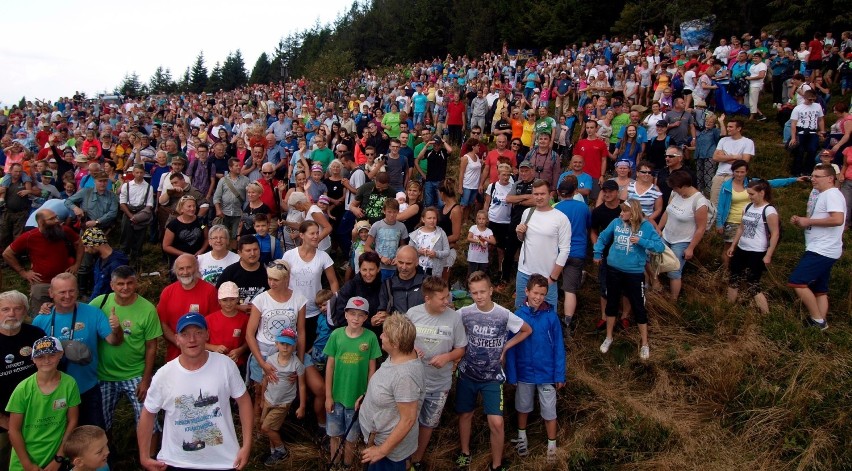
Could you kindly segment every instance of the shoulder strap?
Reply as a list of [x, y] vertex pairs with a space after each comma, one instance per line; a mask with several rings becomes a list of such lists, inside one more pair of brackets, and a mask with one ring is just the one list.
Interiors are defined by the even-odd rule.
[[223, 177], [224, 180], [226, 185], [229, 189], [239, 201], [241, 206], [245, 203], [243, 199], [230, 180], [230, 179], [227, 175]]
[[102, 310], [111, 293], [109, 293], [105, 295], [104, 296], [101, 303], [100, 304], [99, 309]]
[[529, 211], [524, 223], [526, 226], [530, 220], [532, 216], [535, 211], [535, 207], [530, 207], [530, 211]]
[[385, 280], [386, 285], [386, 289], [389, 297], [387, 307], [385, 312], [390, 314], [393, 313], [394, 301], [394, 297], [393, 290], [391, 285], [391, 281], [392, 277]]

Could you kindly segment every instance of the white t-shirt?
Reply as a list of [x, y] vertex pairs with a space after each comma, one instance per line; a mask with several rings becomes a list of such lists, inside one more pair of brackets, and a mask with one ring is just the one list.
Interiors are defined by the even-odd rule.
[[[761, 71], [766, 72], [767, 70], [767, 65], [762, 62], [757, 63], [750, 66], [749, 71], [750, 76], [758, 76]], [[750, 88], [763, 88], [764, 83], [763, 79], [759, 80], [750, 80], [749, 83]]]
[[[349, 178], [349, 182], [356, 190], [362, 185], [366, 182], [366, 174], [363, 169], [359, 168], [352, 171]], [[350, 192], [349, 190], [345, 190], [345, 200], [344, 209], [349, 210], [351, 202], [354, 200], [355, 194]]]
[[808, 105], [802, 102], [794, 108], [791, 114], [791, 120], [797, 120], [796, 127], [797, 132], [801, 132], [805, 130], [810, 130], [815, 131], [819, 129], [819, 118], [823, 117], [824, 114], [821, 106], [815, 102]]
[[489, 221], [501, 224], [507, 224], [511, 222], [511, 213], [512, 205], [506, 202], [506, 197], [511, 194], [514, 186], [510, 180], [507, 185], [503, 185], [498, 182], [491, 183], [487, 186], [485, 194], [491, 196], [491, 202], [488, 211], [488, 215]]
[[325, 269], [333, 265], [333, 261], [327, 253], [318, 249], [313, 259], [309, 262], [303, 260], [298, 253], [298, 247], [288, 251], [283, 255], [282, 259], [288, 262], [291, 268], [289, 285], [291, 289], [300, 294], [307, 299], [306, 310], [306, 318], [311, 318], [320, 314], [320, 309], [316, 306], [315, 301], [316, 293], [322, 288], [321, 281], [321, 277]]
[[668, 206], [666, 207], [667, 221], [662, 233], [663, 239], [670, 244], [686, 242], [691, 242], [695, 233], [696, 228], [695, 211], [702, 206], [708, 206], [708, 200], [698, 191], [688, 198], [684, 199], [677, 192], [672, 192]]
[[[529, 275], [534, 274], [551, 274], [554, 264], [564, 267], [568, 257], [570, 248], [571, 230], [570, 222], [565, 214], [557, 210], [550, 209], [545, 211], [536, 210], [529, 220], [520, 255], [518, 267], [519, 272]], [[534, 208], [527, 208], [522, 215], [522, 222], [527, 221], [528, 214]]]
[[758, 207], [754, 205], [748, 206], [743, 212], [741, 224], [743, 228], [743, 232], [737, 246], [744, 251], [755, 252], [765, 252], [769, 246], [769, 235], [766, 230], [766, 222], [763, 217], [764, 209], [765, 209], [767, 219], [771, 214], [779, 214], [774, 207], [765, 205]]
[[239, 255], [229, 251], [225, 257], [220, 260], [216, 260], [213, 256], [211, 251], [198, 256], [198, 260], [199, 270], [203, 279], [208, 282], [215, 285], [219, 277], [226, 267], [240, 261]]
[[697, 76], [694, 70], [687, 70], [684, 75], [684, 89], [692, 91], [696, 88], [696, 84]]
[[[754, 142], [750, 139], [745, 137], [741, 137], [738, 139], [734, 139], [728, 136], [721, 138], [716, 148], [717, 151], [721, 150], [730, 155], [748, 154], [754, 156], [755, 152]], [[717, 168], [716, 175], [732, 175], [731, 162], [720, 162]]]
[[231, 410], [230, 400], [243, 396], [246, 392], [246, 386], [234, 362], [226, 356], [215, 352], [208, 352], [208, 359], [202, 367], [192, 371], [185, 369], [177, 358], [167, 363], [155, 373], [143, 406], [154, 415], [161, 410], [165, 410], [165, 418], [162, 447], [156, 458], [172, 467], [184, 468], [231, 469], [240, 448], [235, 431]]
[[[468, 249], [467, 261], [477, 263], [488, 263], [488, 244], [470, 243]], [[484, 231], [480, 230], [477, 225], [472, 225], [468, 231], [475, 236], [481, 236], [486, 239], [493, 236], [493, 231], [487, 227]]]
[[[431, 250], [434, 250], [435, 246], [441, 238], [442, 234], [438, 230], [438, 228], [430, 232], [425, 231], [422, 227], [410, 234], [411, 241], [415, 244], [418, 249], [423, 248]], [[433, 258], [425, 255], [418, 255], [418, 265], [424, 269], [433, 268]]]
[[[832, 227], [812, 226], [805, 229], [805, 236], [806, 250], [834, 259], [839, 259], [842, 253], [844, 224]], [[807, 206], [808, 218], [819, 219], [829, 218], [831, 212], [842, 212], [844, 222], [847, 209], [845, 200], [839, 189], [833, 187], [829, 189], [811, 196]]]
[[[315, 221], [313, 217], [314, 214], [319, 213], [325, 217], [328, 222], [328, 218], [316, 204], [313, 204], [309, 209], [306, 214], [305, 220]], [[318, 248], [319, 250], [327, 252], [331, 247], [330, 234], [319, 241]]]
[[278, 382], [276, 383], [269, 382], [265, 388], [264, 397], [268, 403], [274, 406], [280, 406], [292, 403], [297, 394], [298, 382], [293, 382], [289, 381], [289, 375], [294, 372], [299, 376], [304, 375], [305, 367], [295, 354], [291, 354], [289, 361], [284, 365], [280, 365], [278, 357], [278, 351], [265, 357], [266, 362], [275, 367], [277, 372]]
[[284, 328], [291, 328], [299, 334], [297, 326], [298, 311], [306, 306], [307, 300], [304, 296], [294, 290], [289, 299], [284, 302], [276, 302], [270, 295], [267, 290], [254, 298], [251, 303], [261, 312], [260, 320], [256, 334], [256, 339], [264, 357], [277, 351], [275, 344], [275, 339]]

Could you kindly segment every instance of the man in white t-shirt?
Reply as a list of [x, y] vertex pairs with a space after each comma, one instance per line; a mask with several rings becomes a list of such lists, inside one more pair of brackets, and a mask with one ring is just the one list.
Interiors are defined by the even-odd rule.
[[809, 198], [807, 205], [807, 216], [791, 216], [791, 223], [805, 230], [806, 251], [788, 279], [788, 286], [792, 287], [808, 311], [809, 315], [805, 325], [823, 330], [828, 329], [827, 316], [829, 306], [828, 297], [829, 278], [832, 266], [842, 254], [844, 224], [847, 207], [842, 193], [834, 186], [836, 175], [834, 168], [829, 164], [819, 164], [814, 169], [811, 176], [814, 189]]
[[720, 41], [720, 45], [715, 48], [713, 52], [713, 56], [717, 59], [726, 63], [728, 62], [729, 57], [731, 50], [730, 46], [727, 43], [726, 39], [722, 38]]
[[524, 211], [521, 222], [516, 228], [518, 239], [523, 241], [518, 264], [518, 272], [516, 276], [516, 308], [522, 306], [526, 299], [525, 289], [530, 275], [541, 274], [549, 277], [548, 293], [545, 299], [552, 306], [556, 306], [558, 299], [558, 282], [569, 255], [571, 235], [571, 224], [566, 215], [550, 206], [550, 185], [546, 180], [536, 179], [532, 186], [532, 195], [535, 206]]
[[790, 119], [791, 129], [790, 147], [795, 150], [792, 169], [794, 177], [803, 174], [815, 163], [819, 143], [819, 137], [824, 134], [825, 123], [822, 107], [816, 102], [816, 93], [812, 90], [806, 90], [803, 94], [799, 103], [792, 111]]
[[[148, 471], [167, 469], [242, 469], [249, 461], [252, 443], [253, 411], [251, 401], [236, 364], [227, 356], [206, 350], [205, 343], [210, 339], [204, 315], [189, 312], [178, 320], [175, 337], [181, 352], [179, 356], [162, 367], [154, 376], [146, 398], [137, 429], [141, 465]], [[162, 447], [155, 460], [148, 455], [156, 414], [165, 409], [165, 417]], [[232, 417], [230, 399], [234, 399], [238, 407], [242, 434], [242, 447], [238, 441]]]
[[754, 155], [755, 151], [754, 141], [743, 136], [742, 133], [744, 122], [739, 119], [734, 119], [726, 123], [727, 136], [720, 139], [713, 156], [714, 161], [718, 162], [716, 173], [712, 180], [711, 189], [711, 200], [715, 207], [718, 203], [719, 195], [722, 184], [726, 181], [732, 178], [731, 164], [735, 161], [740, 160], [744, 160], [748, 163]]

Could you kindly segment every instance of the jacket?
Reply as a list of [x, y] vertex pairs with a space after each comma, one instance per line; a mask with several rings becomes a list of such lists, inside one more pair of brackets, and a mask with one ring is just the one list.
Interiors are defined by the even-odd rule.
[[[727, 220], [730, 212], [732, 197], [732, 190], [733, 180], [729, 179], [723, 183], [720, 190], [718, 203], [716, 209], [716, 228], [722, 228]], [[769, 185], [773, 188], [788, 186], [798, 181], [796, 177], [783, 178], [768, 180]], [[744, 181], [744, 187], [747, 187], [751, 179], [747, 177]]]
[[368, 319], [364, 325], [373, 330], [372, 324], [369, 321], [378, 310], [379, 306], [379, 296], [381, 285], [381, 277], [378, 273], [376, 279], [371, 283], [364, 281], [360, 273], [356, 273], [353, 279], [345, 283], [337, 293], [332, 314], [333, 323], [332, 328], [345, 327], [347, 323], [344, 316], [345, 307], [349, 299], [353, 297], [358, 296], [365, 298], [368, 302], [370, 307], [368, 314]]
[[507, 380], [511, 385], [520, 382], [532, 384], [547, 384], [564, 383], [566, 379], [566, 364], [562, 330], [555, 308], [544, 302], [536, 311], [526, 304], [522, 305], [515, 314], [528, 324], [533, 329], [531, 335], [508, 351], [506, 355], [506, 370]]
[[[431, 259], [432, 265], [432, 274], [441, 274], [446, 266], [447, 260], [450, 254], [450, 249], [446, 233], [441, 227], [437, 227], [433, 235], [438, 238], [433, 245], [432, 249], [437, 253], [435, 257]], [[418, 237], [421, 232], [419, 228], [409, 235], [409, 245], [418, 250], [422, 248], [416, 244]]]
[[639, 239], [634, 245], [628, 240], [632, 234], [630, 226], [619, 218], [615, 218], [600, 235], [593, 248], [594, 260], [601, 260], [604, 249], [612, 242], [606, 261], [607, 265], [626, 273], [643, 273], [647, 259], [647, 252], [660, 253], [664, 252], [664, 243], [652, 224], [648, 220], [644, 220], [640, 226]]

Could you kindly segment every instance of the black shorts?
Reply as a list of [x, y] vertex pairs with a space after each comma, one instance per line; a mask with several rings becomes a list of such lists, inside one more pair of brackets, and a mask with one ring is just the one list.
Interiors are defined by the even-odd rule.
[[754, 294], [760, 292], [760, 282], [762, 275], [767, 269], [763, 261], [766, 252], [755, 252], [747, 251], [735, 246], [733, 256], [730, 261], [729, 268], [730, 273], [729, 278], [729, 282], [732, 287], [736, 287], [745, 280], [749, 291]]

